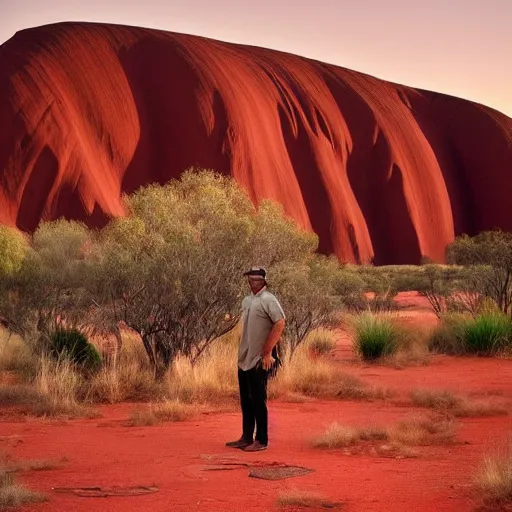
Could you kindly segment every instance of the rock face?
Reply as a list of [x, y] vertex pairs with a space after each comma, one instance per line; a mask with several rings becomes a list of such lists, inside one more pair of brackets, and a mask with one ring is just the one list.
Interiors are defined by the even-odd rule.
[[321, 251], [335, 254], [344, 262], [417, 263], [423, 255], [442, 262], [445, 246], [457, 235], [495, 228], [512, 231], [512, 216], [509, 208], [512, 182], [512, 119], [492, 109], [471, 102], [389, 83], [360, 73], [277, 51], [140, 28], [82, 23], [63, 23], [21, 31], [0, 47], [0, 222], [32, 231], [40, 221], [65, 216], [99, 226], [110, 217], [124, 214], [121, 195], [150, 182], [166, 182], [191, 166], [200, 166], [231, 175], [247, 190], [254, 202], [267, 197], [282, 203], [287, 213], [305, 227], [319, 234]]

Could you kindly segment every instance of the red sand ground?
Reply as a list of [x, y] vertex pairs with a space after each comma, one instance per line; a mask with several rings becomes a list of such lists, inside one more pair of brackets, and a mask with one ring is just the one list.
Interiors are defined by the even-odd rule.
[[319, 235], [321, 251], [335, 254], [343, 261], [366, 261], [374, 258], [374, 263], [418, 263], [423, 255], [441, 262], [446, 244], [460, 233], [472, 234], [497, 227], [512, 231], [512, 217], [509, 213], [510, 170], [512, 166], [512, 119], [492, 109], [468, 101], [390, 83], [360, 73], [281, 52], [141, 28], [81, 23], [63, 23], [21, 31], [0, 47], [0, 222], [33, 231], [39, 222], [63, 215], [99, 226], [107, 217], [124, 214], [120, 192], [130, 192], [147, 182], [166, 182], [194, 164], [231, 175], [248, 191], [254, 202], [267, 197], [282, 203], [290, 216]]
[[[386, 425], [407, 417], [414, 409], [389, 403], [370, 403], [314, 401], [305, 403], [270, 402], [270, 449], [259, 454], [250, 454], [225, 448], [223, 443], [239, 434], [240, 418], [238, 413], [199, 414], [190, 421], [138, 428], [122, 426], [133, 406], [127, 405], [101, 407], [102, 419], [58, 422], [4, 420], [0, 422], [0, 449], [19, 459], [70, 459], [64, 468], [41, 472], [29, 472], [20, 477], [24, 483], [49, 495], [51, 502], [22, 508], [27, 511], [106, 512], [223, 511], [234, 512], [273, 511], [278, 493], [292, 489], [311, 491], [345, 504], [343, 510], [350, 512], [454, 512], [472, 511], [476, 503], [472, 498], [470, 484], [483, 455], [508, 438], [512, 425], [512, 417], [461, 419], [457, 445], [446, 447], [419, 447], [419, 458], [397, 459], [363, 455], [347, 455], [340, 451], [319, 451], [309, 448], [308, 440], [334, 421], [357, 425], [379, 424]], [[347, 371], [361, 377], [368, 383], [406, 391], [416, 387], [448, 389], [465, 393], [501, 392], [500, 396], [489, 397], [509, 405], [512, 394], [512, 360], [457, 358], [435, 356], [429, 365], [398, 370], [374, 365], [358, 365], [346, 360]], [[204, 471], [212, 465], [235, 460], [277, 462], [304, 466], [316, 470], [308, 475], [277, 482], [248, 478], [248, 470]], [[132, 497], [87, 498], [53, 493], [52, 487], [116, 486], [157, 485], [160, 492], [151, 495]], [[417, 300], [417, 306], [407, 313], [413, 316], [426, 305]], [[422, 322], [424, 317], [416, 314], [416, 321]], [[414, 301], [414, 294], [408, 294], [408, 299]]]

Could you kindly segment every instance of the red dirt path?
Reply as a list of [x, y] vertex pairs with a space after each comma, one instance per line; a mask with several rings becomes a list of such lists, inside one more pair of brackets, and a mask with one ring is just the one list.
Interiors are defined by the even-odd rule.
[[[70, 460], [63, 469], [25, 473], [19, 478], [30, 487], [46, 493], [51, 499], [48, 503], [24, 507], [24, 511], [48, 511], [154, 512], [175, 511], [244, 512], [277, 510], [276, 499], [280, 492], [297, 489], [318, 493], [332, 500], [344, 502], [343, 510], [349, 512], [453, 512], [472, 511], [476, 504], [471, 495], [471, 480], [484, 454], [507, 439], [511, 432], [512, 417], [461, 419], [456, 445], [447, 447], [419, 447], [419, 458], [401, 459], [345, 454], [339, 451], [315, 451], [308, 446], [308, 440], [334, 421], [356, 425], [388, 425], [406, 417], [419, 409], [378, 402], [372, 403], [313, 401], [304, 403], [270, 402], [270, 446], [267, 452], [249, 454], [224, 448], [224, 442], [239, 434], [239, 413], [199, 414], [190, 421], [138, 428], [122, 426], [133, 406], [123, 405], [101, 407], [102, 419], [61, 422], [43, 422], [34, 420], [0, 421], [0, 449], [18, 459], [59, 459], [64, 456]], [[398, 370], [390, 367], [359, 365], [341, 360], [347, 371], [364, 379], [367, 383], [405, 391], [417, 387], [442, 388], [469, 394], [474, 392], [500, 394], [489, 398], [509, 405], [512, 398], [512, 360], [457, 358], [435, 355], [429, 365]], [[247, 469], [208, 471], [204, 469], [228, 459], [251, 462], [262, 461], [304, 466], [316, 470], [311, 474], [282, 481], [268, 481], [249, 478]], [[52, 492], [52, 487], [116, 486], [158, 485], [159, 493], [133, 497], [85, 498]], [[425, 305], [417, 301], [416, 312]]]

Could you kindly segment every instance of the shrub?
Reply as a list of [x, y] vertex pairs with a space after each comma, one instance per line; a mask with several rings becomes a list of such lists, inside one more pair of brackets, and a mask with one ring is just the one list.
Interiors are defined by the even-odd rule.
[[389, 356], [395, 353], [399, 346], [400, 338], [401, 334], [398, 328], [390, 319], [383, 316], [378, 316], [368, 313], [357, 316], [354, 325], [354, 346], [357, 353], [364, 361], [372, 361], [385, 356]]
[[93, 299], [87, 292], [86, 283], [96, 280], [91, 268], [87, 250], [94, 233], [81, 224], [64, 220], [59, 220], [54, 222], [41, 223], [31, 238], [31, 242], [17, 272], [4, 281], [0, 281], [0, 312], [7, 319], [10, 329], [28, 339], [35, 337], [34, 333], [46, 339], [58, 326], [58, 318], [66, 318], [66, 325], [75, 327], [84, 322]]
[[332, 259], [313, 254], [307, 263], [290, 264], [276, 269], [276, 276], [272, 280], [272, 286], [276, 288], [276, 293], [282, 305], [286, 315], [286, 325], [284, 335], [289, 344], [292, 354], [307, 337], [314, 329], [334, 327], [337, 323], [337, 316], [342, 304], [336, 292], [335, 286], [338, 278], [339, 264]]
[[25, 258], [29, 248], [28, 239], [22, 232], [16, 229], [5, 226], [0, 226], [0, 278], [3, 279], [14, 274], [19, 271]]
[[465, 349], [467, 353], [485, 356], [489, 356], [495, 354], [509, 345], [512, 340], [512, 326], [511, 322], [507, 317], [500, 313], [491, 313], [489, 314], [482, 314], [476, 317], [474, 321], [467, 323], [464, 327], [463, 335], [464, 339]]
[[101, 366], [102, 360], [95, 346], [89, 343], [86, 336], [77, 329], [58, 328], [51, 336], [50, 341], [50, 355], [57, 360], [64, 357], [69, 358], [72, 362], [85, 369], [90, 370], [98, 370]]
[[240, 303], [247, 287], [242, 272], [255, 263], [269, 267], [272, 276], [277, 265], [304, 265], [318, 247], [317, 237], [298, 228], [296, 224], [286, 217], [281, 206], [263, 200], [256, 209], [245, 192], [230, 178], [206, 171], [188, 170], [177, 180], [172, 180], [163, 187], [152, 185], [142, 188], [126, 200], [130, 216], [112, 220], [100, 234], [95, 251], [98, 263], [97, 297], [103, 308], [110, 310], [116, 321], [122, 320], [140, 335], [157, 378], [162, 378], [175, 359], [181, 355], [195, 361], [216, 339], [235, 327], [240, 316]]
[[447, 247], [446, 254], [448, 262], [466, 266], [469, 272], [469, 276], [480, 294], [494, 300], [502, 312], [507, 315], [512, 315], [512, 234], [498, 230], [480, 233], [472, 238], [466, 235], [459, 236]]

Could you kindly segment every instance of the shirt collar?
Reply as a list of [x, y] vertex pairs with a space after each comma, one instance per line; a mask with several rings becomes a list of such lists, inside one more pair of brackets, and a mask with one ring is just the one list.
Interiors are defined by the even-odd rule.
[[259, 292], [255, 294], [251, 292], [251, 295], [254, 297], [256, 297], [260, 295], [265, 291], [266, 291], [267, 287], [268, 286], [264, 286]]

